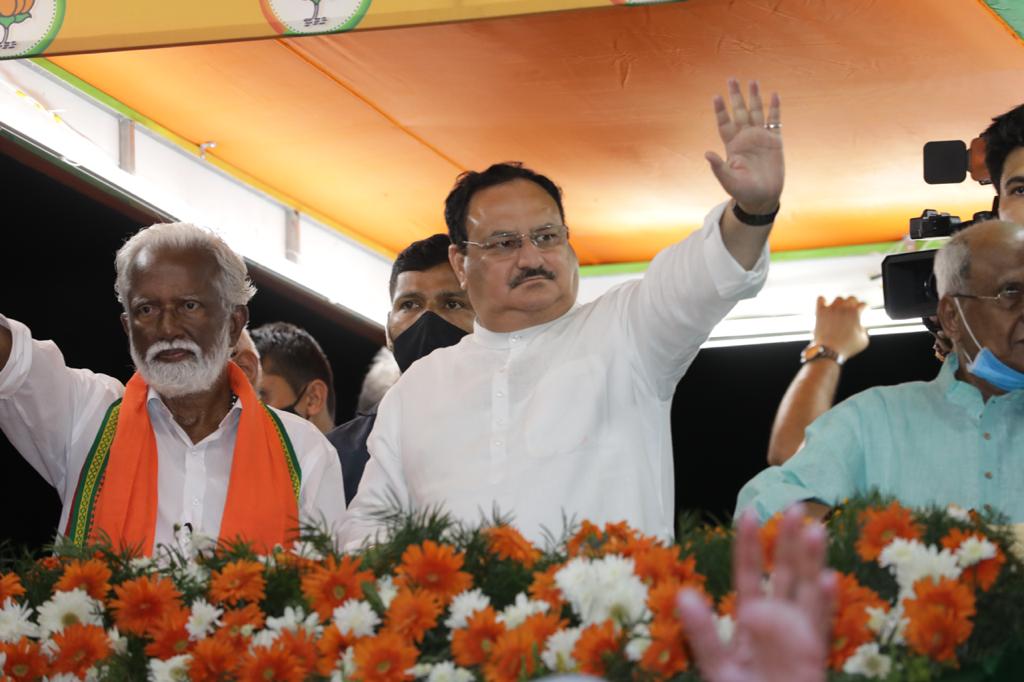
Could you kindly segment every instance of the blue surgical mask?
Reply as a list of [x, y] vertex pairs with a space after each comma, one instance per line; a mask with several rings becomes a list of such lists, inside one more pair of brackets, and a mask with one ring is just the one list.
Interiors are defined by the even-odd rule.
[[986, 347], [981, 346], [966, 320], [961, 308], [959, 300], [955, 297], [953, 301], [968, 332], [975, 344], [980, 350], [973, 359], [968, 357], [966, 368], [973, 375], [1006, 392], [1024, 389], [1024, 374], [1008, 366]]

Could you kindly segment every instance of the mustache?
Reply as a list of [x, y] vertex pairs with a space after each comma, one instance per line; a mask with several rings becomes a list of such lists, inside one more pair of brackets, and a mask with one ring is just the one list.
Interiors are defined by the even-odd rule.
[[536, 277], [541, 277], [551, 280], [555, 280], [555, 274], [543, 267], [522, 269], [511, 281], [509, 287], [514, 289], [528, 279]]
[[197, 358], [202, 356], [202, 350], [196, 342], [186, 339], [171, 341], [156, 341], [147, 351], [145, 359], [147, 363], [153, 363], [158, 354], [166, 351], [181, 350], [192, 352]]

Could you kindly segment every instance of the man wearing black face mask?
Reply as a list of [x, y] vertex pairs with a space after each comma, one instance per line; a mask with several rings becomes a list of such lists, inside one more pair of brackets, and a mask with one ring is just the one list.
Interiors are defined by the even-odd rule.
[[[449, 263], [448, 255], [449, 237], [445, 234], [436, 234], [428, 238], [414, 242], [399, 254], [393, 265], [390, 281], [390, 293], [392, 304], [386, 327], [388, 346], [393, 352], [399, 367], [403, 373], [417, 360], [440, 348], [454, 345], [473, 328], [474, 312]], [[376, 406], [326, 434], [336, 449], [342, 462], [346, 503], [355, 496], [365, 465], [369, 458], [366, 442], [376, 420]]]

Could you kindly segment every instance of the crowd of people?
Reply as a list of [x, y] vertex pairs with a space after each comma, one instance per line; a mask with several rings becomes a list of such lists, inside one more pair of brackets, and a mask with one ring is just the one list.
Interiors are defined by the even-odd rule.
[[[410, 244], [392, 267], [386, 350], [373, 364], [355, 418], [338, 426], [332, 366], [315, 338], [297, 326], [281, 321], [248, 329], [248, 302], [255, 292], [242, 259], [212, 232], [188, 224], [157, 224], [139, 231], [117, 252], [115, 286], [135, 373], [127, 383], [66, 364], [54, 343], [35, 340], [25, 325], [0, 315], [0, 428], [23, 457], [57, 490], [63, 504], [59, 530], [77, 543], [103, 535], [147, 554], [196, 532], [268, 547], [293, 541], [299, 523], [317, 523], [334, 534], [341, 548], [359, 548], [379, 537], [381, 510], [441, 508], [470, 523], [498, 509], [534, 542], [562, 535], [567, 518], [628, 523], [646, 534], [672, 538], [675, 488], [669, 414], [675, 388], [713, 328], [739, 300], [757, 295], [768, 272], [768, 237], [780, 206], [784, 172], [780, 100], [730, 80], [727, 97], [714, 99], [714, 112], [725, 153], [705, 156], [727, 199], [711, 209], [699, 231], [658, 253], [645, 274], [582, 306], [576, 301], [580, 273], [559, 186], [544, 175], [514, 162], [460, 175], [443, 205], [447, 231]], [[911, 505], [954, 503], [966, 509], [995, 507], [1024, 522], [1024, 464], [1020, 464], [1024, 337], [1024, 105], [996, 118], [983, 136], [1001, 218], [961, 230], [938, 254], [934, 263], [944, 363], [935, 380], [871, 389], [832, 407], [844, 363], [868, 347], [858, 299], [819, 300], [814, 338], [775, 418], [765, 469], [739, 491], [740, 544], [737, 572], [750, 602], [772, 601], [771, 614], [748, 608], [748, 627], [785, 614], [795, 633], [805, 626], [810, 656], [784, 656], [786, 644], [764, 640], [762, 666], [781, 665], [781, 679], [817, 679], [821, 658], [814, 648], [831, 589], [823, 568], [823, 540], [794, 520], [783, 523], [790, 582], [769, 598], [760, 595], [760, 567], [747, 550], [754, 522], [799, 504], [787, 517], [824, 514], [841, 499], [876, 488]], [[741, 665], [711, 639], [693, 635], [698, 661], [713, 679], [773, 679], [727, 675], [759, 658], [747, 650]], [[708, 620], [699, 602], [682, 594], [679, 608], [693, 624]], [[810, 597], [792, 581], [816, 586]]]

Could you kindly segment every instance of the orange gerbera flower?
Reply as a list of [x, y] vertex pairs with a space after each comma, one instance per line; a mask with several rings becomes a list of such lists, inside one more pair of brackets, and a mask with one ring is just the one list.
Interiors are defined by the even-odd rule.
[[355, 666], [353, 678], [362, 682], [399, 682], [412, 678], [406, 671], [416, 663], [418, 653], [416, 649], [398, 634], [384, 631], [376, 636], [363, 638], [354, 645], [353, 655]]
[[186, 653], [191, 647], [190, 637], [186, 627], [189, 617], [188, 611], [182, 608], [171, 610], [163, 616], [157, 624], [149, 630], [149, 635], [153, 640], [145, 646], [145, 652], [148, 656], [166, 660], [175, 656]]
[[462, 629], [457, 629], [452, 632], [451, 649], [455, 662], [462, 666], [468, 667], [478, 665], [484, 662], [490, 655], [498, 638], [507, 631], [505, 625], [497, 620], [497, 616], [493, 608], [489, 606], [472, 614], [467, 620], [467, 626]]
[[703, 585], [695, 583], [683, 583], [674, 577], [663, 581], [648, 592], [648, 607], [656, 619], [674, 620], [677, 616], [676, 607], [677, 598], [680, 590], [684, 587], [692, 588], [699, 594], [709, 606], [713, 604], [711, 597], [705, 592]]
[[540, 552], [514, 527], [507, 525], [489, 528], [482, 531], [488, 540], [489, 551], [502, 559], [507, 559], [519, 562], [527, 568], [531, 568], [541, 556]]
[[970, 588], [957, 580], [946, 578], [935, 582], [929, 577], [916, 582], [913, 587], [915, 597], [904, 601], [905, 614], [909, 621], [906, 630], [905, 637], [910, 648], [937, 661], [956, 663], [956, 647], [967, 641], [973, 629], [972, 617], [975, 613], [975, 598]]
[[600, 528], [594, 524], [585, 520], [578, 531], [567, 541], [567, 553], [569, 557], [583, 556], [596, 557], [601, 555], [601, 547], [603, 543], [603, 537]]
[[735, 617], [736, 605], [736, 591], [731, 591], [723, 596], [718, 605], [718, 612], [720, 616], [730, 616]]
[[110, 607], [114, 614], [115, 625], [123, 632], [145, 636], [151, 629], [159, 624], [165, 615], [181, 607], [180, 594], [171, 580], [163, 577], [144, 576], [123, 583], [114, 588], [115, 599], [110, 602]]
[[228, 644], [239, 654], [247, 650], [249, 644], [251, 632], [258, 630], [264, 626], [264, 615], [257, 605], [248, 603], [245, 607], [227, 610], [221, 617], [221, 627], [213, 636]]
[[425, 591], [401, 589], [392, 601], [385, 615], [385, 628], [417, 643], [422, 640], [426, 632], [435, 626], [443, 608], [435, 595]]
[[238, 675], [239, 682], [303, 682], [307, 672], [301, 660], [286, 649], [275, 644], [271, 647], [257, 647], [242, 661]]
[[363, 599], [362, 584], [366, 582], [372, 583], [375, 579], [372, 571], [359, 570], [360, 561], [350, 556], [343, 556], [340, 562], [333, 557], [328, 558], [323, 564], [315, 567], [301, 579], [302, 592], [323, 621], [329, 620], [334, 609], [350, 599]]
[[95, 559], [91, 559], [86, 561], [76, 560], [71, 561], [65, 568], [64, 573], [54, 586], [54, 591], [69, 591], [79, 588], [86, 592], [89, 596], [97, 600], [104, 600], [111, 589], [109, 583], [112, 573], [107, 564]]
[[[1002, 567], [1006, 562], [1006, 557], [1002, 550], [996, 545], [996, 555], [990, 559], [986, 559], [964, 569], [960, 579], [969, 585], [978, 587], [983, 591], [990, 589], [1000, 574]], [[981, 540], [987, 539], [981, 534], [976, 532], [966, 532], [955, 527], [941, 541], [942, 546], [955, 552], [966, 539], [975, 538]]]
[[6, 573], [0, 576], [0, 605], [9, 598], [16, 598], [25, 594], [25, 590], [21, 583], [19, 576], [13, 573]]
[[61, 558], [54, 555], [47, 555], [49, 556], [42, 557], [36, 560], [37, 565], [46, 570], [54, 570], [61, 567], [62, 563]]
[[764, 569], [766, 572], [771, 570], [773, 562], [775, 547], [782, 517], [782, 513], [777, 513], [767, 520], [758, 530], [758, 535], [762, 552]]
[[316, 669], [319, 674], [325, 677], [330, 677], [332, 672], [337, 669], [342, 656], [351, 643], [347, 637], [341, 633], [334, 623], [325, 628], [321, 637], [316, 643], [318, 658]]
[[583, 629], [573, 651], [573, 656], [579, 664], [580, 672], [597, 676], [604, 677], [606, 673], [607, 659], [618, 653], [621, 647], [622, 637], [611, 620], [606, 620], [599, 624], [592, 624]]
[[531, 637], [529, 632], [518, 628], [506, 632], [497, 638], [490, 655], [483, 667], [485, 682], [517, 682], [532, 676], [538, 667], [538, 656], [541, 646]]
[[557, 586], [555, 580], [555, 574], [564, 567], [562, 564], [555, 564], [542, 571], [534, 574], [533, 581], [528, 589], [529, 594], [534, 600], [547, 602], [551, 607], [552, 611], [556, 612], [560, 611], [564, 602], [562, 592]]
[[258, 562], [247, 560], [238, 560], [227, 564], [219, 571], [215, 571], [211, 576], [210, 585], [210, 597], [213, 602], [231, 605], [236, 605], [243, 601], [257, 603], [264, 599], [266, 582], [263, 576], [263, 566]]
[[403, 554], [402, 562], [395, 571], [397, 583], [411, 588], [417, 587], [434, 595], [445, 605], [456, 595], [472, 586], [472, 578], [470, 574], [460, 570], [464, 563], [464, 554], [447, 545], [440, 545], [427, 539], [422, 545], [410, 545]]
[[606, 523], [603, 530], [604, 540], [604, 544], [601, 551], [605, 554], [622, 554], [631, 544], [639, 534], [635, 531], [624, 521], [615, 523]]
[[863, 586], [850, 574], [838, 574], [836, 614], [833, 624], [831, 646], [829, 653], [828, 663], [834, 670], [841, 670], [846, 661], [858, 647], [873, 640], [875, 636], [868, 627], [869, 615], [866, 608], [886, 608], [887, 604], [871, 589]]
[[315, 640], [304, 627], [297, 630], [283, 630], [275, 644], [280, 646], [299, 660], [306, 671], [311, 671], [315, 669], [319, 658]]
[[111, 651], [109, 641], [105, 630], [99, 626], [76, 623], [53, 635], [53, 642], [56, 647], [56, 652], [50, 665], [50, 674], [68, 673], [84, 679], [89, 668], [109, 656]]
[[640, 662], [640, 667], [644, 670], [653, 674], [658, 678], [667, 679], [687, 669], [689, 663], [684, 646], [684, 639], [682, 629], [678, 621], [661, 620], [652, 622], [650, 628], [651, 642], [645, 651]]
[[220, 682], [233, 673], [237, 666], [238, 660], [238, 652], [227, 639], [215, 637], [206, 637], [196, 643], [191, 652], [191, 658], [188, 664], [188, 679], [192, 682]]
[[910, 510], [901, 507], [898, 502], [894, 501], [883, 509], [868, 509], [860, 514], [861, 533], [855, 547], [860, 557], [865, 561], [874, 562], [883, 550], [894, 538], [919, 539], [922, 535], [922, 527], [914, 522]]
[[5, 682], [9, 680], [19, 681], [37, 680], [48, 673], [48, 658], [42, 651], [38, 643], [23, 637], [16, 642], [0, 643], [0, 654], [4, 654], [6, 658], [3, 668]]
[[538, 650], [542, 650], [548, 638], [557, 631], [567, 625], [567, 621], [560, 618], [557, 614], [547, 613], [537, 613], [528, 617], [516, 628], [522, 630], [537, 644]]

